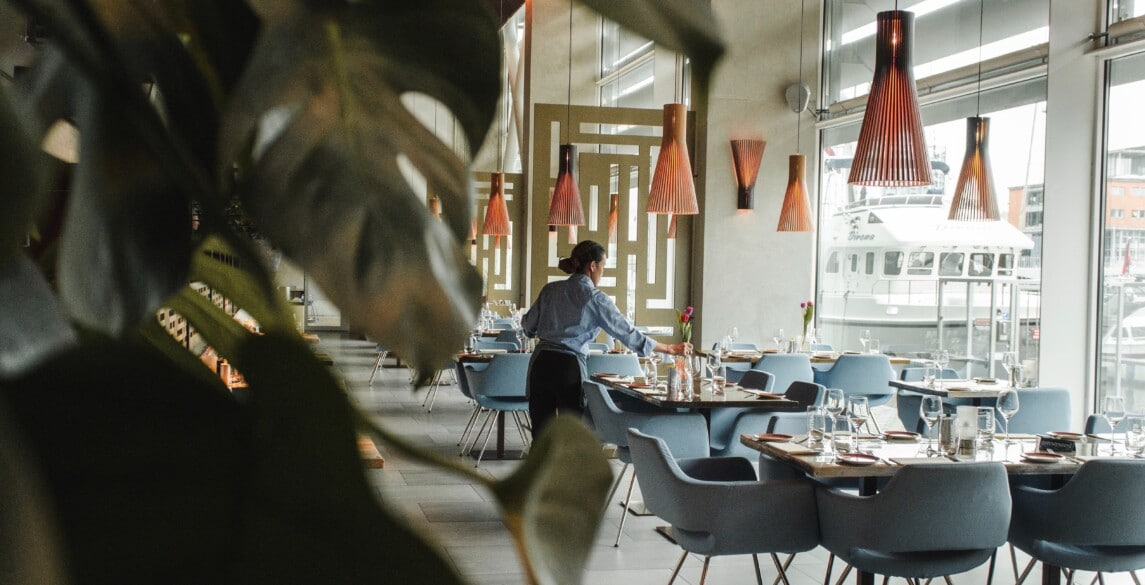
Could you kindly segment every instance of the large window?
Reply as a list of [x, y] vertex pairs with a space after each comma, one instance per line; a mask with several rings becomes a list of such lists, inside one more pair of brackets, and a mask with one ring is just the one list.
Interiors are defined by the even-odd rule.
[[[821, 270], [817, 278], [818, 326], [823, 338], [841, 348], [855, 347], [861, 330], [869, 329], [888, 352], [926, 356], [937, 348], [949, 349], [963, 375], [1001, 375], [1000, 353], [1018, 350], [1031, 376], [1036, 377], [1040, 315], [1040, 239], [1043, 190], [1045, 107], [1044, 46], [1048, 37], [1048, 0], [985, 2], [985, 30], [979, 31], [979, 0], [898, 2], [901, 9], [915, 11], [914, 64], [934, 182], [921, 188], [852, 187], [847, 180], [872, 74], [875, 13], [893, 8], [893, 1], [857, 3], [827, 0], [828, 38], [825, 48], [825, 99], [830, 113], [821, 133], [818, 232], [820, 267], [829, 258], [861, 254], [881, 258], [882, 270], [852, 272]], [[989, 155], [1001, 222], [961, 222], [946, 220], [964, 154], [967, 118], [977, 114], [990, 118]], [[980, 55], [984, 74], [977, 75]]]
[[[1107, 66], [1108, 89], [1106, 106], [1105, 177], [1106, 190], [1103, 205], [1108, 211], [1102, 227], [1102, 299], [1099, 309], [1098, 405], [1105, 394], [1125, 395], [1128, 409], [1139, 411], [1145, 408], [1145, 337], [1141, 330], [1145, 323], [1145, 204], [1132, 196], [1145, 191], [1145, 114], [1141, 107], [1145, 94], [1145, 53], [1112, 60]], [[1128, 215], [1123, 208], [1111, 208], [1111, 198], [1118, 198], [1118, 207], [1131, 206]]]

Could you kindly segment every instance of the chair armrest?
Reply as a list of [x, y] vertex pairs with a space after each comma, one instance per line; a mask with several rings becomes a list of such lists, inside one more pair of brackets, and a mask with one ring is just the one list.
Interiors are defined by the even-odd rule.
[[698, 458], [677, 459], [677, 464], [682, 472], [690, 478], [707, 481], [757, 481], [756, 473], [750, 462], [742, 457], [702, 457]]

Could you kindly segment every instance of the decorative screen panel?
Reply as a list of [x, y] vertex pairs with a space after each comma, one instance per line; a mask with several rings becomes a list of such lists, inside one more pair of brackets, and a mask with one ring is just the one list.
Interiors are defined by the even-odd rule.
[[[647, 214], [645, 210], [654, 165], [659, 151], [663, 111], [659, 109], [614, 108], [538, 103], [535, 107], [531, 181], [534, 204], [531, 211], [533, 252], [529, 295], [535, 296], [544, 284], [567, 277], [556, 267], [559, 257], [568, 255], [577, 241], [591, 238], [609, 249], [608, 266], [599, 286], [616, 301], [618, 308], [641, 326], [675, 327], [677, 310], [689, 303], [691, 219], [686, 216], [678, 218], [677, 239], [667, 239], [668, 216]], [[569, 243], [568, 227], [553, 233], [546, 224], [549, 197], [556, 178], [558, 147], [566, 134], [579, 153], [574, 166], [587, 224], [574, 229], [573, 243]], [[610, 194], [618, 194], [616, 243], [609, 243]], [[693, 121], [689, 115], [689, 129]]]

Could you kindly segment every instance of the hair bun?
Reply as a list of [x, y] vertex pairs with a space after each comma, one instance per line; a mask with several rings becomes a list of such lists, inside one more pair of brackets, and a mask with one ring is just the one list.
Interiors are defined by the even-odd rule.
[[572, 274], [577, 271], [576, 266], [575, 260], [569, 256], [565, 258], [561, 258], [558, 263], [558, 268], [567, 274]]

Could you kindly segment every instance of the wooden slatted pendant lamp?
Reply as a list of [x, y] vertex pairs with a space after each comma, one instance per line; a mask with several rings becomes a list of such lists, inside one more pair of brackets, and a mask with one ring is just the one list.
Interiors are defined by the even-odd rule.
[[[804, 180], [805, 172], [805, 156], [800, 152], [801, 126], [802, 111], [806, 108], [805, 100], [794, 100], [798, 103], [792, 107], [797, 116], [796, 135], [797, 153], [789, 156], [789, 176], [776, 231], [783, 232], [808, 232], [813, 231], [810, 205]], [[800, 34], [799, 67], [799, 93], [804, 90], [802, 73], [803, 51], [803, 28], [805, 1], [801, 1]]]
[[619, 203], [619, 193], [612, 193], [610, 196], [610, 202], [608, 220], [608, 242], [615, 245], [618, 241], [618, 225]]
[[510, 236], [510, 222], [504, 194], [504, 173], [496, 172], [490, 175], [490, 195], [482, 228], [480, 234], [495, 237], [495, 249], [499, 249], [501, 236]]
[[912, 66], [912, 45], [914, 13], [898, 10], [878, 12], [877, 21], [875, 70], [848, 182], [856, 185], [901, 187], [930, 185], [932, 177], [917, 98]]
[[694, 215], [699, 213], [698, 204], [686, 140], [686, 109], [683, 103], [664, 104], [664, 118], [662, 142], [652, 179], [646, 210], [649, 213], [670, 215], [668, 238], [676, 238], [676, 215]]
[[[987, 148], [988, 142], [989, 119], [978, 115], [967, 119], [966, 151], [947, 219], [958, 221], [999, 221], [1000, 217], [996, 195], [994, 191]], [[980, 39], [979, 46], [978, 103], [975, 114], [980, 114], [982, 30], [984, 7], [980, 2]]]
[[558, 171], [554, 191], [550, 201], [547, 224], [551, 226], [569, 226], [568, 241], [571, 245], [576, 243], [576, 227], [586, 224], [579, 190], [572, 170], [576, 155], [576, 149], [570, 142], [571, 112], [572, 22], [573, 23], [572, 3], [570, 2], [569, 18], [568, 71], [568, 94], [566, 108], [565, 141], [559, 146]]

